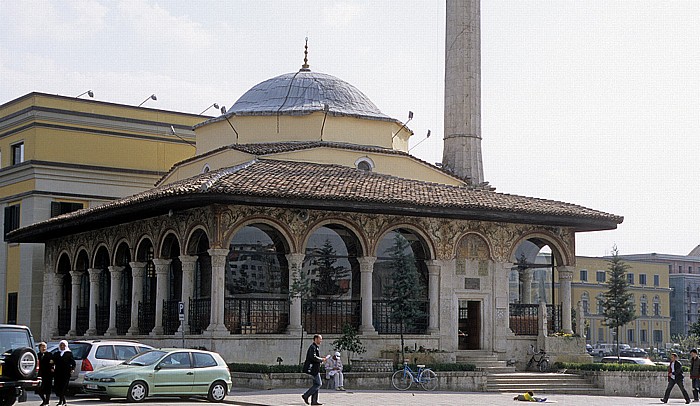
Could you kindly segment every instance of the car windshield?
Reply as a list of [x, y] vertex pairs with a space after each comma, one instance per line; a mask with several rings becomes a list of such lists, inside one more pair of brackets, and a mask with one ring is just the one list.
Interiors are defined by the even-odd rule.
[[24, 347], [32, 347], [32, 344], [26, 330], [20, 329], [5, 329], [0, 331], [0, 353], [4, 353], [11, 350]]
[[[79, 360], [84, 359], [91, 349], [92, 345], [88, 343], [78, 343], [75, 342], [67, 344], [72, 353], [74, 359]], [[59, 351], [58, 347], [55, 351]]]
[[157, 350], [151, 350], [137, 355], [132, 358], [125, 363], [128, 365], [137, 365], [142, 366], [147, 365], [151, 365], [158, 361], [162, 357], [166, 354], [166, 352]]

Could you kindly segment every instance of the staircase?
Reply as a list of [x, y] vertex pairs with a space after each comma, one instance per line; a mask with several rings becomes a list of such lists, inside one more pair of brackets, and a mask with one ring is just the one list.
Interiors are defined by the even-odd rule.
[[478, 371], [484, 371], [490, 374], [503, 373], [515, 373], [515, 366], [508, 366], [505, 361], [499, 361], [496, 355], [486, 353], [480, 349], [476, 351], [458, 351], [456, 355], [456, 363], [471, 364], [476, 366]]
[[604, 390], [596, 387], [584, 378], [578, 375], [572, 374], [552, 373], [523, 372], [519, 373], [497, 373], [489, 374], [487, 378], [487, 392], [523, 393], [531, 389], [538, 397], [549, 393], [568, 394], [604, 395]]

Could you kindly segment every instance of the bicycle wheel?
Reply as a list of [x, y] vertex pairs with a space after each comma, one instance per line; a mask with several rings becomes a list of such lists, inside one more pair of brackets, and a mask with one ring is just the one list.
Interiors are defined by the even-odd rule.
[[549, 369], [549, 363], [547, 359], [543, 360], [538, 364], [538, 367], [540, 372], [547, 372]]
[[525, 368], [526, 371], [530, 370], [531, 367], [533, 363], [533, 358], [531, 358], [528, 362]]
[[392, 376], [392, 384], [395, 389], [403, 391], [409, 389], [413, 381], [413, 377], [408, 371], [402, 370], [397, 370]]
[[424, 390], [431, 391], [435, 390], [438, 386], [438, 379], [436, 373], [429, 369], [424, 369], [421, 373], [419, 377], [419, 381]]

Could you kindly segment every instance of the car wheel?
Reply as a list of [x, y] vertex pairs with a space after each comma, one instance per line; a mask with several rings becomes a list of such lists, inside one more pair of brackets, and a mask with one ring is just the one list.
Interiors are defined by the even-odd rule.
[[148, 393], [148, 388], [145, 382], [140, 381], [136, 381], [131, 384], [128, 390], [127, 395], [127, 400], [130, 402], [141, 402], [147, 397]]
[[210, 402], [219, 402], [223, 401], [228, 393], [227, 387], [225, 383], [221, 381], [216, 381], [210, 386], [207, 397]]
[[8, 391], [4, 391], [4, 393], [0, 394], [0, 406], [12, 406], [14, 403], [15, 405], [16, 397], [14, 393], [14, 388], [11, 389], [13, 390]]
[[36, 373], [37, 360], [36, 353], [31, 348], [23, 347], [14, 350], [6, 357], [3, 366], [3, 374], [14, 379], [23, 380], [30, 379], [34, 377]]

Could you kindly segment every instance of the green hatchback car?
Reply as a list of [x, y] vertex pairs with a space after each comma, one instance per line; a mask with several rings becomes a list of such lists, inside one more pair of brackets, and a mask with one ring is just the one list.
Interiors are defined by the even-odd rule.
[[103, 368], [86, 374], [84, 378], [83, 388], [85, 393], [96, 395], [102, 400], [126, 397], [129, 402], [139, 402], [150, 396], [173, 396], [186, 397], [204, 395], [209, 401], [216, 402], [223, 401], [232, 385], [231, 376], [227, 366], [221, 356], [214, 352], [190, 349], [158, 349], [140, 353], [122, 364]]

